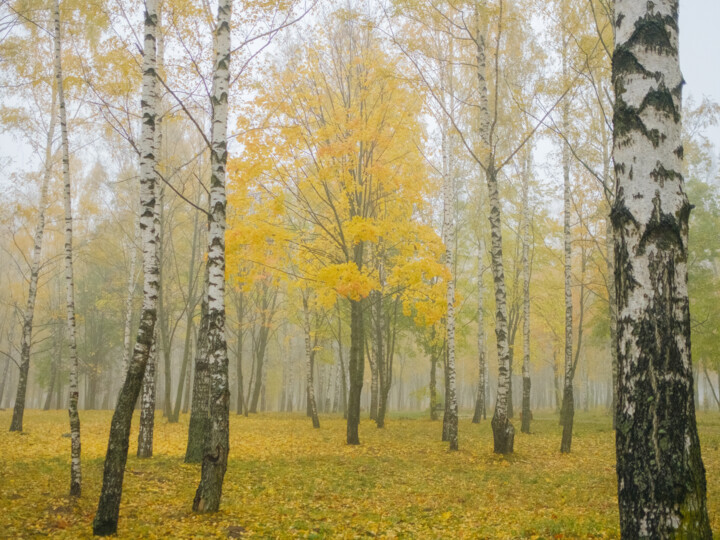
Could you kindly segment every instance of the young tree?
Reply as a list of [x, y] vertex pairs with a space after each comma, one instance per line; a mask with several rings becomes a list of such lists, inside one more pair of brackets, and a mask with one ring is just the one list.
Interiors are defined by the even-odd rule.
[[631, 0], [615, 1], [615, 44], [612, 76], [615, 93], [613, 153], [617, 183], [612, 218], [616, 234], [615, 263], [618, 316], [618, 381], [616, 443], [621, 536], [631, 538], [712, 538], [706, 501], [706, 483], [695, 418], [687, 276], [688, 222], [691, 206], [685, 193], [682, 173], [681, 104], [683, 79], [680, 71], [678, 51], [678, 0], [641, 3]]

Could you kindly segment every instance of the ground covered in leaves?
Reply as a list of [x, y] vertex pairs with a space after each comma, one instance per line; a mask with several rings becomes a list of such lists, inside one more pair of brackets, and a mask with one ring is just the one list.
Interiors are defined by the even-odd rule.
[[[383, 431], [368, 420], [361, 422], [361, 447], [344, 445], [345, 423], [339, 417], [321, 417], [322, 428], [315, 430], [303, 415], [262, 414], [248, 418], [231, 417], [231, 453], [220, 514], [196, 515], [189, 510], [199, 477], [199, 466], [183, 464], [188, 417], [184, 416], [179, 424], [169, 424], [158, 414], [155, 436], [155, 458], [141, 461], [135, 457], [137, 430], [135, 421], [125, 481], [119, 528], [122, 538], [256, 537], [269, 538], [379, 537], [430, 538], [616, 538], [618, 533], [613, 433], [608, 415], [577, 413], [572, 455], [558, 453], [561, 431], [554, 414], [536, 414], [531, 435], [516, 434], [515, 454], [507, 459], [492, 454], [489, 420], [478, 426], [461, 418], [459, 453], [448, 453], [446, 444], [439, 441], [441, 423], [418, 417], [392, 416]], [[49, 535], [67, 538], [89, 537], [98, 497], [111, 414], [107, 411], [81, 412], [83, 445], [83, 497], [76, 502], [69, 500], [69, 443], [66, 411], [26, 411], [23, 435], [7, 432], [12, 411], [0, 411], [0, 537], [23, 538]], [[707, 471], [709, 510], [714, 531], [720, 534], [720, 414], [707, 412], [698, 417], [703, 456]]]

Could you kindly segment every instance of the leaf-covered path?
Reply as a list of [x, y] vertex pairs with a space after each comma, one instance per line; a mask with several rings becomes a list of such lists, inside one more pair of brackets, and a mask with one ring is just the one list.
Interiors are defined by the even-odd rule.
[[[560, 431], [556, 415], [538, 413], [533, 422], [533, 435], [517, 434], [514, 454], [508, 459], [493, 455], [489, 421], [476, 427], [465, 416], [460, 419], [460, 452], [450, 453], [440, 439], [441, 424], [421, 418], [391, 417], [383, 431], [364, 418], [361, 424], [362, 446], [345, 445], [345, 425], [340, 417], [321, 417], [321, 428], [315, 431], [305, 416], [272, 414], [231, 418], [231, 450], [220, 514], [196, 516], [189, 510], [199, 476], [199, 466], [183, 464], [187, 430], [187, 415], [177, 424], [168, 424], [158, 415], [155, 436], [155, 457], [144, 461], [134, 457], [138, 422], [134, 423], [119, 525], [120, 538], [251, 537], [288, 538], [292, 537], [519, 538], [617, 538], [618, 526], [614, 461], [614, 437], [608, 416], [578, 413], [572, 455], [559, 454]], [[85, 487], [77, 506], [66, 497], [69, 473], [66, 411], [26, 411], [26, 434], [0, 432], [0, 537], [25, 538], [48, 535], [61, 538], [90, 537], [92, 520], [99, 493], [103, 458], [110, 422], [110, 412], [82, 411]], [[715, 412], [698, 415], [703, 457], [707, 471], [709, 512], [716, 535], [720, 530], [720, 418]], [[9, 422], [11, 411], [0, 411], [0, 424]]]

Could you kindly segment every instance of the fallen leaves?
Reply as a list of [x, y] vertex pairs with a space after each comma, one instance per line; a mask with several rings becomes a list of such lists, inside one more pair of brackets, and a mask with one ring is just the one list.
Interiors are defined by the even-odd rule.
[[[391, 419], [383, 431], [364, 419], [361, 425], [363, 446], [344, 445], [345, 424], [339, 417], [323, 417], [319, 431], [302, 415], [263, 414], [250, 418], [232, 416], [230, 460], [224, 487], [221, 513], [197, 516], [189, 510], [199, 477], [199, 466], [183, 464], [188, 418], [182, 416], [180, 424], [168, 424], [157, 415], [155, 458], [143, 460], [134, 457], [137, 432], [133, 432], [125, 480], [119, 527], [121, 538], [538, 538], [617, 538], [618, 528], [613, 438], [609, 417], [578, 414], [572, 454], [563, 456], [558, 453], [560, 432], [554, 415], [536, 414], [532, 435], [518, 434], [515, 454], [507, 458], [493, 454], [489, 423], [474, 425], [461, 419], [461, 451], [449, 454], [440, 439], [440, 423], [424, 419]], [[67, 423], [66, 411], [26, 411], [26, 435], [0, 431], [0, 536], [23, 538], [45, 535], [61, 538], [91, 538], [90, 525], [96, 508], [111, 414], [107, 411], [83, 411], [83, 496], [77, 503], [69, 499], [69, 440], [62, 438]], [[720, 420], [715, 413], [700, 417], [699, 425], [707, 474], [710, 515], [716, 532], [720, 527]], [[10, 412], [0, 410], [0, 425], [10, 424]]]

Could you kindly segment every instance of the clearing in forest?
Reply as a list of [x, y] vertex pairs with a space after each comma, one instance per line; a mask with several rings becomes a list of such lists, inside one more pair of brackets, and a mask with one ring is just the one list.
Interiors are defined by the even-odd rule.
[[[321, 416], [321, 429], [315, 430], [303, 414], [259, 414], [249, 418], [231, 416], [231, 449], [221, 511], [213, 515], [194, 515], [190, 510], [200, 466], [183, 464], [188, 417], [182, 416], [179, 424], [168, 424], [158, 415], [155, 433], [155, 457], [145, 460], [136, 459], [137, 419], [134, 423], [119, 524], [119, 538], [261, 537], [266, 538], [352, 538], [372, 536], [410, 538], [617, 538], [619, 533], [615, 472], [614, 434], [607, 414], [577, 413], [572, 454], [559, 454], [561, 428], [554, 413], [535, 414], [532, 435], [516, 434], [515, 453], [507, 459], [493, 454], [489, 420], [475, 426], [465, 417], [460, 417], [460, 451], [451, 453], [439, 439], [442, 424], [417, 417], [391, 416], [384, 431], [365, 418], [361, 424], [362, 446], [345, 445], [345, 424], [340, 417]], [[111, 411], [83, 411], [84, 496], [75, 504], [67, 497], [69, 478], [69, 439], [62, 436], [67, 430], [67, 411], [27, 411], [24, 435], [0, 431], [0, 537], [23, 538], [49, 535], [60, 538], [89, 538], [100, 487], [103, 460], [111, 417]], [[707, 470], [709, 514], [714, 531], [720, 534], [720, 416], [716, 413], [701, 413], [698, 418], [704, 463]], [[9, 425], [11, 411], [0, 411], [0, 425]]]

